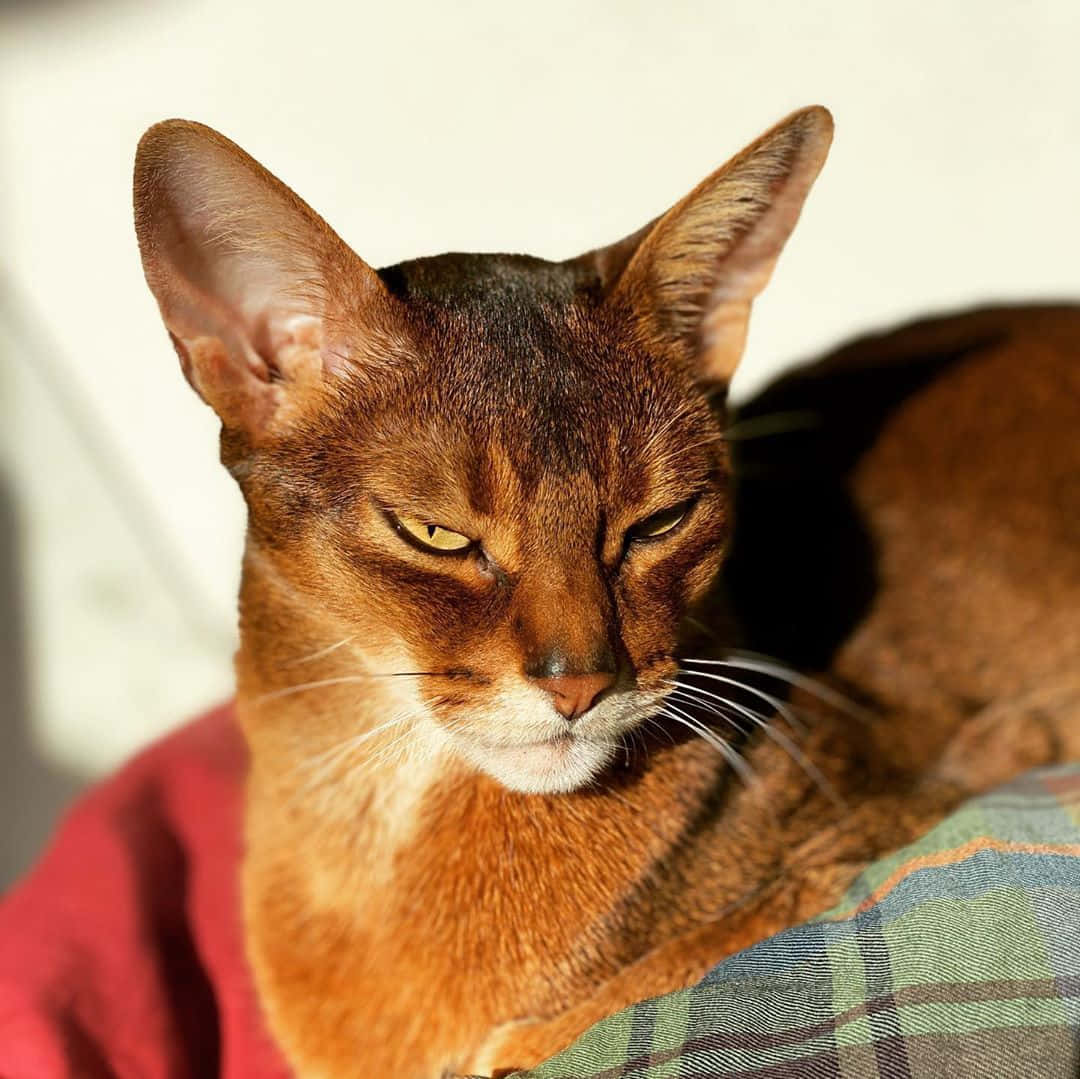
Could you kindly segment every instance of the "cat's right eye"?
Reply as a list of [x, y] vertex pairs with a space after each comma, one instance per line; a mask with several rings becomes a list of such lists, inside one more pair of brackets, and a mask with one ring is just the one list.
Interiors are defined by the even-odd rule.
[[626, 532], [626, 543], [639, 543], [655, 541], [673, 532], [682, 524], [695, 504], [696, 499], [692, 498], [683, 502], [653, 514], [638, 522]]
[[428, 552], [441, 555], [450, 554], [463, 554], [474, 546], [474, 541], [465, 535], [436, 524], [425, 522], [419, 519], [405, 515], [386, 512], [391, 523], [402, 538]]

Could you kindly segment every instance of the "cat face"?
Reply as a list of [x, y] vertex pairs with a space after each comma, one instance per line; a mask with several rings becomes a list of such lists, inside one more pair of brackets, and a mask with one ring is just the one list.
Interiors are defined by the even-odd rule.
[[[402, 670], [431, 672], [416, 685], [428, 715], [472, 762], [517, 790], [567, 789], [589, 779], [609, 759], [624, 734], [655, 711], [673, 667], [680, 617], [715, 576], [726, 533], [725, 456], [719, 426], [691, 369], [636, 344], [631, 323], [613, 316], [564, 268], [553, 289], [551, 263], [476, 255], [396, 268], [382, 275], [399, 297], [408, 297], [411, 317], [399, 324], [397, 365], [378, 395], [344, 375], [332, 408], [317, 410], [285, 440], [239, 456], [254, 530], [282, 549], [278, 563], [291, 568], [333, 564], [333, 573], [294, 573], [316, 603], [368, 639], [391, 643]], [[463, 296], [456, 282], [488, 280], [478, 302]]]
[[596, 777], [630, 731], [657, 710], [674, 676], [681, 621], [716, 578], [728, 532], [727, 465], [720, 423], [706, 396], [728, 377], [741, 349], [750, 299], [763, 286], [826, 150], [830, 129], [824, 110], [807, 110], [776, 128], [657, 222], [619, 244], [560, 264], [513, 256], [441, 256], [372, 272], [306, 206], [220, 135], [178, 121], [157, 127], [143, 139], [136, 174], [137, 225], [147, 273], [190, 381], [223, 417], [223, 458], [241, 483], [250, 511], [249, 546], [266, 554], [295, 595], [357, 639], [381, 675], [407, 677], [425, 723], [469, 762], [515, 790], [570, 791]]

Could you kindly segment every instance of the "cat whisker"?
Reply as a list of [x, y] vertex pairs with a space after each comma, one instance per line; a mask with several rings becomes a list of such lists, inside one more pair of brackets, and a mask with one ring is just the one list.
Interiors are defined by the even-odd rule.
[[347, 675], [301, 683], [265, 693], [255, 699], [255, 704], [261, 704], [265, 702], [316, 689], [348, 684], [354, 684], [366, 682], [372, 676], [364, 674], [362, 675]]
[[406, 671], [404, 672], [372, 672], [340, 676], [297, 684], [263, 694], [254, 699], [256, 704], [315, 689], [341, 685], [363, 683], [373, 679], [417, 677], [445, 677], [449, 672], [433, 671]]
[[[350, 757], [373, 737], [395, 726], [405, 723], [411, 724], [403, 733], [380, 747], [376, 753], [362, 761], [358, 767], [348, 767], [342, 779], [354, 778], [382, 763], [389, 761], [395, 754], [402, 758], [411, 747], [410, 737], [417, 734], [417, 727], [411, 722], [422, 717], [427, 713], [428, 705], [421, 705], [402, 712], [376, 727], [345, 740], [322, 755], [331, 758], [315, 777], [308, 783], [308, 787], [323, 782], [333, 765]], [[449, 733], [466, 725], [470, 721], [467, 717], [444, 729]], [[430, 703], [435, 706], [444, 699], [436, 697]], [[318, 764], [321, 758], [316, 758], [309, 764]]]
[[676, 682], [670, 681], [666, 683], [674, 688], [667, 699], [675, 698], [694, 706], [703, 705], [722, 719], [742, 735], [750, 733], [748, 728], [744, 727], [736, 718], [707, 704], [700, 698], [691, 694], [688, 687], [684, 687]]
[[334, 652], [355, 640], [356, 635], [352, 634], [328, 646], [321, 648], [310, 654], [290, 661], [283, 665], [283, 669], [287, 669], [320, 659]]
[[705, 634], [714, 641], [719, 641], [720, 637], [712, 627], [694, 616], [690, 614], [683, 614], [683, 620]]
[[[416, 747], [419, 732], [415, 725], [410, 725], [404, 732], [380, 748], [375, 754], [361, 762], [357, 767], [350, 769], [345, 778], [353, 780], [383, 765], [394, 767], [404, 759], [408, 752]], [[410, 718], [416, 719], [422, 713], [418, 713]]]
[[[617, 739], [615, 744], [622, 747], [625, 768], [629, 769], [632, 762], [636, 760], [640, 741], [640, 749], [643, 755], [647, 757], [647, 746], [641, 728], [635, 727], [625, 730]], [[596, 739], [584, 739], [592, 744], [601, 745], [606, 744]]]
[[685, 459], [686, 455], [697, 449], [722, 444], [726, 441], [723, 432], [717, 431], [708, 434], [702, 438], [694, 442], [679, 445], [666, 453], [655, 455], [655, 461], [660, 462], [676, 462]]
[[[795, 715], [792, 709], [787, 703], [757, 687], [737, 679], [706, 671], [689, 670], [684, 668], [683, 673], [692, 676], [711, 679], [731, 685], [764, 701], [786, 720], [794, 732], [804, 736], [807, 732], [807, 727]], [[681, 663], [699, 663], [703, 664], [722, 663], [721, 661], [682, 659]]]
[[[415, 742], [418, 731], [415, 725], [410, 724], [404, 732], [380, 748], [378, 752], [355, 765], [346, 764], [346, 768], [333, 784], [325, 782], [317, 789], [318, 797], [325, 812], [335, 804], [348, 804], [348, 799], [341, 799], [340, 788], [353, 782], [380, 765], [390, 763], [396, 759], [402, 759]], [[423, 711], [418, 709], [412, 714], [402, 719], [416, 719]], [[313, 786], [310, 782], [305, 789], [310, 795]]]
[[723, 646], [725, 659], [697, 659], [690, 662], [722, 665], [756, 671], [799, 688], [862, 722], [872, 723], [881, 718], [872, 711], [861, 706], [832, 687], [798, 670], [779, 658], [754, 651], [737, 649], [727, 646], [713, 628], [691, 615], [685, 615], [683, 620]]
[[787, 411], [777, 411], [739, 421], [724, 430], [725, 441], [736, 441], [766, 437], [798, 431], [818, 429], [822, 426], [822, 418], [819, 413], [809, 410], [791, 410]]
[[760, 781], [747, 763], [729, 743], [717, 736], [705, 726], [694, 720], [675, 706], [665, 700], [665, 705], [659, 714], [664, 715], [680, 723], [698, 735], [705, 741], [719, 751], [747, 787], [755, 787], [760, 785]]
[[663, 734], [669, 741], [672, 745], [676, 745], [675, 740], [670, 731], [656, 718], [658, 713], [654, 714], [645, 718], [642, 725], [651, 729], [654, 728]]
[[700, 439], [692, 443], [682, 444], [671, 454], [666, 456], [670, 458], [679, 454], [684, 454], [697, 448], [719, 444], [726, 441], [722, 432], [717, 431], [709, 433]]
[[733, 708], [745, 716], [769, 738], [782, 748], [837, 808], [844, 809], [847, 804], [817, 766], [792, 739], [771, 725], [764, 717], [750, 709], [726, 698], [699, 687], [687, 687], [675, 682], [667, 682], [676, 689], [673, 694], [703, 707], [731, 723], [731, 718], [722, 712], [718, 706], [710, 701]]
[[[413, 708], [398, 715], [372, 729], [347, 739], [304, 764], [304, 768], [319, 767], [313, 776], [309, 777], [305, 789], [321, 785], [328, 779], [336, 765], [345, 763], [347, 773], [349, 769], [348, 762], [353, 755], [373, 738], [391, 728], [410, 722], [423, 714], [423, 708]], [[407, 730], [401, 737], [405, 737], [412, 730]], [[382, 752], [387, 746], [382, 746], [378, 752]], [[399, 740], [394, 739], [389, 745]]]
[[799, 672], [777, 659], [752, 652], [731, 650], [726, 659], [683, 659], [682, 662], [728, 667], [753, 671], [764, 674], [799, 688], [861, 722], [874, 723], [878, 718], [873, 712], [860, 706], [834, 689], [815, 679]]
[[394, 717], [383, 723], [345, 739], [319, 754], [299, 763], [296, 768], [305, 771], [320, 765], [331, 765], [343, 756], [347, 756], [364, 744], [381, 733], [412, 718], [418, 713], [418, 709], [411, 709]]

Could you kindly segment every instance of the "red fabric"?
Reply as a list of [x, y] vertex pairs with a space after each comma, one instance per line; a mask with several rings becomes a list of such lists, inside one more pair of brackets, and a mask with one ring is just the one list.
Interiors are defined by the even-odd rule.
[[35, 870], [0, 901], [0, 1078], [5, 1079], [287, 1079], [288, 1070], [263, 1028], [243, 950], [238, 884], [245, 749], [230, 708], [225, 707], [186, 727], [145, 751], [115, 776], [91, 790], [71, 811]]

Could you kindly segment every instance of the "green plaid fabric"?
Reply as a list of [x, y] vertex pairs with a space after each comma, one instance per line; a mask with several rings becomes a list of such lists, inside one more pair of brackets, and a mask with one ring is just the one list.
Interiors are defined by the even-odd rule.
[[838, 907], [812, 922], [779, 934], [723, 962], [693, 988], [637, 1004], [591, 1028], [574, 1046], [519, 1079], [713, 1079], [718, 1076], [745, 1079], [1054, 1079], [1080, 1076], [1080, 765], [1037, 772], [967, 804], [919, 841], [872, 866], [859, 877]]

